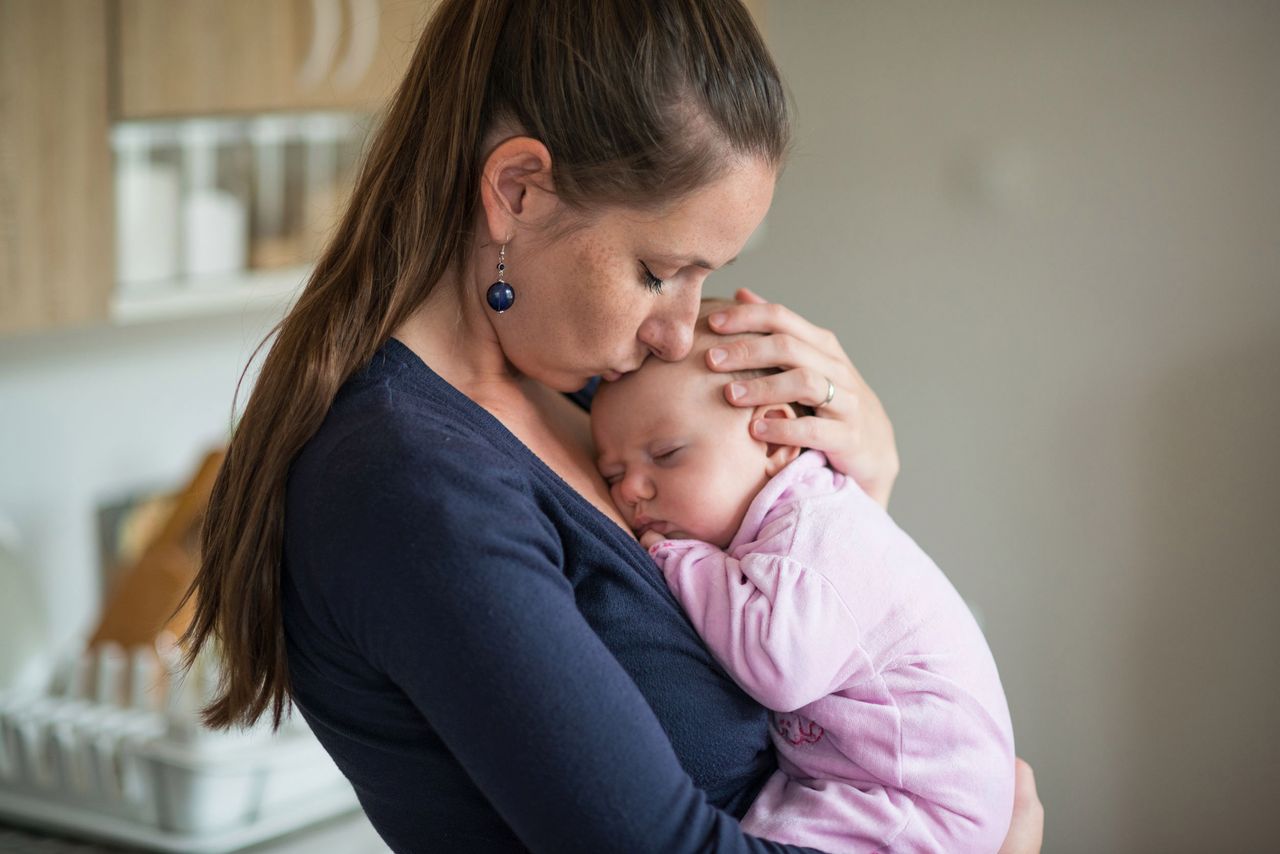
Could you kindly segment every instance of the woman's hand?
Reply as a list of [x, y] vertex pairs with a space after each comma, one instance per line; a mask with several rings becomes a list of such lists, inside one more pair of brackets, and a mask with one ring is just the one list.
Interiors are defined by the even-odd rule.
[[[886, 507], [900, 467], [892, 426], [877, 396], [864, 381], [832, 332], [819, 328], [780, 304], [770, 303], [747, 289], [739, 289], [734, 296], [739, 304], [713, 313], [709, 319], [712, 330], [723, 333], [762, 332], [767, 336], [729, 342], [708, 352], [707, 363], [714, 372], [782, 367], [784, 372], [725, 386], [725, 397], [732, 405], [751, 406], [795, 402], [816, 406], [828, 398], [829, 382], [835, 393], [813, 416], [790, 419], [756, 419], [751, 426], [752, 436], [767, 442], [812, 448], [824, 452], [835, 469], [853, 478], [875, 501]], [[735, 387], [742, 387], [742, 395], [734, 396]]]
[[1028, 763], [1018, 757], [1015, 766], [1015, 789], [1012, 822], [1005, 841], [999, 850], [999, 854], [1038, 854], [1042, 847], [1044, 827], [1044, 809], [1037, 795], [1033, 771]]

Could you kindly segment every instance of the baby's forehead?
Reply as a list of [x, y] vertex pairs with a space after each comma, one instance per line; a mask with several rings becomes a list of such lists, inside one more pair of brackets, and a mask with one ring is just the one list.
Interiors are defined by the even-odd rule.
[[648, 359], [640, 369], [616, 382], [608, 385], [608, 394], [611, 399], [628, 400], [643, 398], [651, 405], [663, 404], [690, 403], [690, 398], [702, 398], [704, 392], [716, 382], [717, 376], [705, 366], [705, 348], [702, 354], [676, 362], [666, 362], [653, 358]]
[[723, 394], [718, 390], [724, 382], [700, 362], [689, 362], [649, 364], [651, 358], [637, 371], [613, 383], [601, 383], [592, 406], [593, 424], [617, 438], [651, 438], [654, 434], [675, 429], [704, 417], [709, 408], [723, 402]]

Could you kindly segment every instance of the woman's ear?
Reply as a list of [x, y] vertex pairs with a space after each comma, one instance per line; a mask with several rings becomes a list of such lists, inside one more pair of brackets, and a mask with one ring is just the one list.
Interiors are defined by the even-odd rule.
[[[802, 449], [796, 446], [777, 443], [765, 443], [767, 460], [766, 465], [766, 475], [772, 477], [800, 455]], [[756, 407], [751, 416], [751, 422], [758, 418], [772, 418], [793, 419], [798, 416], [790, 405], [782, 404], [771, 404]]]
[[537, 229], [549, 220], [558, 204], [551, 175], [551, 156], [545, 144], [526, 136], [514, 136], [499, 143], [486, 158], [481, 177], [481, 198], [485, 220], [491, 239], [498, 244], [510, 241], [518, 232], [527, 228]]

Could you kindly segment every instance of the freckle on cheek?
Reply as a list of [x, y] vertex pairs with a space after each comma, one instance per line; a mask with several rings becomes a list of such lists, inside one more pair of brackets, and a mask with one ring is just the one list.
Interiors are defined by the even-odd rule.
[[578, 297], [584, 309], [581, 329], [584, 339], [595, 339], [596, 343], [601, 343], [600, 339], [615, 332], [618, 325], [616, 318], [626, 307], [619, 304], [610, 281], [616, 261], [610, 247], [601, 239], [590, 239], [584, 242], [575, 259], [574, 277], [581, 287]]

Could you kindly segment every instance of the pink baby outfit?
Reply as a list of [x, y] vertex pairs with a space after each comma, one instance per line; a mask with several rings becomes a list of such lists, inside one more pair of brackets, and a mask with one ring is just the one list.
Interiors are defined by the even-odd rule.
[[753, 835], [832, 852], [997, 852], [1009, 828], [1014, 788], [1014, 757], [1011, 721], [994, 660], [967, 606], [938, 567], [853, 480], [829, 469], [822, 453], [807, 450], [767, 483], [753, 501], [727, 552], [698, 540], [667, 540], [650, 547], [669, 585], [709, 648], [743, 689], [771, 710], [780, 770], [770, 778], [741, 823]]

